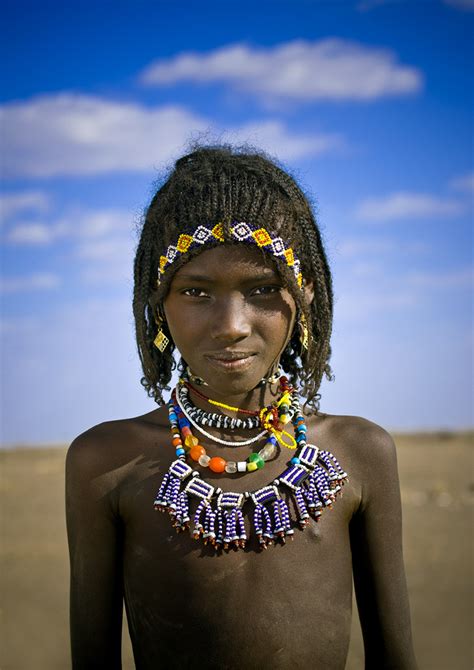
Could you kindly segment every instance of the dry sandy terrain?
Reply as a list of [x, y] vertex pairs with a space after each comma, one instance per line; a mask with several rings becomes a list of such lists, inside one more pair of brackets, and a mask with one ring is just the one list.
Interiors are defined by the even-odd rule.
[[[472, 606], [472, 551], [471, 528], [474, 485], [472, 481], [472, 435], [444, 433], [397, 436], [404, 515], [404, 545], [416, 650], [421, 670], [471, 670], [473, 666], [471, 654]], [[66, 670], [70, 668], [68, 633], [68, 564], [63, 501], [65, 450], [59, 448], [25, 449], [0, 451], [2, 524], [1, 531], [1, 670]], [[363, 652], [356, 614], [347, 670], [363, 669]], [[127, 635], [124, 635], [124, 669], [134, 668]]]

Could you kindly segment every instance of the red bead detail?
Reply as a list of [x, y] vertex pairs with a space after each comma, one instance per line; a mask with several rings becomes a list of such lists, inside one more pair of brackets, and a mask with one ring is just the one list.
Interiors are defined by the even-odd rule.
[[[209, 402], [210, 398], [206, 396], [196, 389], [190, 384], [188, 382], [184, 382], [187, 388], [194, 393], [199, 397], [207, 402]], [[259, 413], [259, 411], [255, 411], [238, 408], [238, 413], [241, 413], [253, 416], [257, 416]]]

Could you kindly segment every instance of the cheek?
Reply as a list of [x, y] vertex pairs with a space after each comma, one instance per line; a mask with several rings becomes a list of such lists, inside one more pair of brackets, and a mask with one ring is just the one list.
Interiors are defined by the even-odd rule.
[[179, 348], [187, 342], [195, 341], [197, 334], [198, 336], [200, 325], [199, 320], [193, 317], [193, 315], [178, 309], [173, 306], [167, 307], [165, 304], [165, 313], [167, 325], [173, 340], [178, 347]]
[[282, 349], [290, 338], [293, 331], [296, 311], [291, 303], [286, 303], [282, 308], [275, 310], [266, 310], [258, 314], [255, 323], [255, 330], [272, 350], [278, 349]]

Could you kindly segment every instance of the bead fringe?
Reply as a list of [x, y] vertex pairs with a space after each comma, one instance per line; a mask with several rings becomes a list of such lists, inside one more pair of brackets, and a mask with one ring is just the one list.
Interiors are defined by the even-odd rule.
[[[190, 525], [190, 497], [198, 498], [199, 502], [193, 517], [193, 538], [202, 540], [216, 549], [245, 548], [247, 537], [242, 509], [245, 504], [251, 503], [254, 507], [251, 529], [263, 550], [275, 542], [285, 543], [287, 537], [293, 538], [295, 524], [304, 529], [311, 517], [317, 521], [326, 507], [331, 507], [348, 477], [333, 454], [326, 450], [320, 451], [315, 445], [305, 445], [299, 459], [287, 468], [278, 479], [256, 491], [244, 493], [223, 492], [202, 479], [199, 474], [186, 464], [183, 456], [174, 461], [165, 475], [160, 486], [154, 504], [156, 510], [169, 512], [177, 532], [185, 530]], [[296, 518], [292, 519], [289, 507], [282, 494], [283, 486], [288, 490], [288, 500], [292, 502]]]

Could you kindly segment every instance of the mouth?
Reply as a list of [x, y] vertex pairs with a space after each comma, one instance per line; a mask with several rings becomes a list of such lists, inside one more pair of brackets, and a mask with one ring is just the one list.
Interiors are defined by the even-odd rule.
[[227, 351], [204, 355], [205, 359], [214, 367], [221, 370], [234, 371], [240, 371], [246, 369], [251, 365], [256, 354], [252, 352], [228, 352]]

